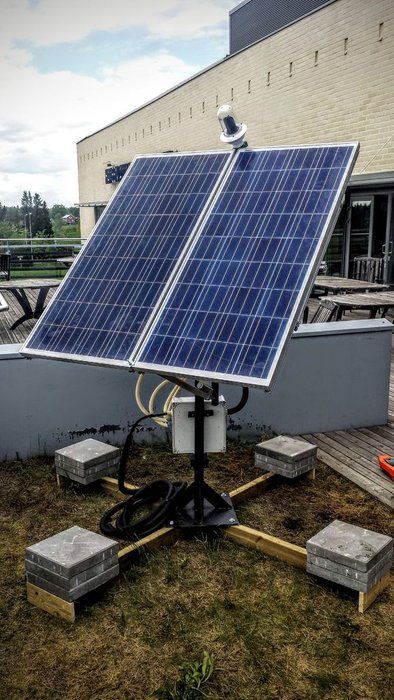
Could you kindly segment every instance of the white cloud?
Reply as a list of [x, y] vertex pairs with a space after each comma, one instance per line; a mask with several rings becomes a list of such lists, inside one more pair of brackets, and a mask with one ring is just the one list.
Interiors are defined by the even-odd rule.
[[104, 67], [97, 78], [65, 71], [41, 73], [32, 65], [32, 50], [16, 48], [15, 41], [25, 40], [38, 47], [81, 40], [97, 30], [107, 31], [133, 26], [143, 26], [152, 37], [173, 38], [175, 48], [177, 38], [214, 35], [232, 3], [228, 0], [201, 0], [197, 3], [190, 0], [95, 0], [44, 0], [32, 5], [26, 0], [2, 0], [2, 20], [0, 29], [0, 81], [0, 94], [5, 97], [0, 104], [0, 202], [16, 204], [23, 189], [38, 191], [51, 204], [55, 202], [73, 203], [77, 200], [76, 141], [182, 81], [205, 65], [202, 46], [201, 64], [191, 65], [164, 49], [143, 57]]
[[217, 27], [225, 20], [228, 9], [236, 4], [230, 0], [70, 0], [41, 0], [34, 5], [25, 0], [2, 0], [2, 19], [0, 35], [7, 42], [17, 39], [26, 40], [40, 46], [49, 46], [65, 42], [73, 42], [83, 39], [95, 31], [110, 31], [133, 27], [144, 27], [155, 37], [196, 37], [201, 34], [215, 34], [219, 31]]

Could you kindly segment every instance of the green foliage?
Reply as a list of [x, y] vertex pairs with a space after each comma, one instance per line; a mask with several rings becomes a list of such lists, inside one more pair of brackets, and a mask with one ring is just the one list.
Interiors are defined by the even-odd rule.
[[214, 670], [214, 660], [211, 654], [204, 652], [202, 661], [189, 662], [182, 664], [179, 668], [180, 672], [178, 677], [174, 682], [170, 682], [162, 686], [153, 693], [153, 697], [155, 697], [159, 700], [197, 700], [204, 695], [203, 688], [208, 682], [211, 677]]

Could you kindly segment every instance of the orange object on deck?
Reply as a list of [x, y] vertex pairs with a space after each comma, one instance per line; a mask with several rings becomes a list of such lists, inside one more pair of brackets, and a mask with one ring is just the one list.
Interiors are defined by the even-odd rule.
[[388, 474], [391, 479], [394, 479], [394, 457], [388, 454], [378, 455], [378, 460], [380, 468], [386, 473]]

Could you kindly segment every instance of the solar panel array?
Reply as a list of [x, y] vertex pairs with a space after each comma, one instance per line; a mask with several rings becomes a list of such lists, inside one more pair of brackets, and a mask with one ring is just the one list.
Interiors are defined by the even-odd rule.
[[313, 263], [317, 264], [324, 251], [328, 230], [357, 149], [352, 145], [239, 151], [213, 207], [142, 349], [134, 363], [135, 367], [204, 378], [219, 379], [268, 386], [285, 342], [292, 331], [302, 309], [302, 297], [313, 282]]
[[22, 349], [26, 354], [126, 366], [162, 373], [269, 387], [285, 345], [300, 315], [326, 245], [357, 151], [357, 144], [241, 150], [236, 153], [217, 152], [136, 157], [63, 284]]
[[138, 157], [132, 165], [115, 195], [100, 219], [93, 233], [46, 312], [34, 329], [23, 350], [28, 353], [122, 364], [127, 364], [136, 340], [147, 322], [213, 190], [230, 156], [226, 152]]

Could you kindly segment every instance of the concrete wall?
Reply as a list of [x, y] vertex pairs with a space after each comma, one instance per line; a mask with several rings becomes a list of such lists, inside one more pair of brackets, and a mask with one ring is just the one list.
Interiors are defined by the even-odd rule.
[[[298, 434], [381, 424], [387, 422], [392, 324], [384, 320], [302, 325], [292, 338], [271, 392], [251, 391], [250, 400], [242, 412], [233, 416], [229, 426], [229, 436], [258, 440], [264, 428], [280, 433]], [[58, 448], [87, 437], [94, 437], [115, 444], [123, 444], [129, 425], [141, 415], [134, 401], [136, 375], [121, 369], [113, 369], [42, 359], [28, 359], [19, 355], [19, 345], [2, 345], [0, 349], [0, 460], [28, 457], [53, 452]], [[164, 431], [149, 424], [139, 435], [140, 440], [165, 439]], [[222, 385], [221, 389], [230, 406], [238, 402], [240, 388]], [[157, 382], [157, 378], [153, 375], [147, 379], [147, 396]]]
[[[79, 195], [81, 203], [108, 201], [116, 186], [104, 184], [104, 170], [108, 161], [115, 165], [130, 161], [136, 153], [159, 152], [170, 150], [187, 151], [220, 147], [219, 130], [216, 114], [218, 105], [228, 101], [232, 102], [241, 119], [248, 124], [248, 145], [255, 146], [359, 140], [362, 145], [354, 173], [370, 173], [394, 170], [394, 140], [392, 136], [394, 105], [394, 94], [392, 73], [394, 62], [394, 0], [338, 0], [315, 13], [229, 58], [112, 125], [78, 143]], [[94, 224], [94, 210], [90, 207], [81, 207], [81, 225], [84, 236], [89, 233]]]

